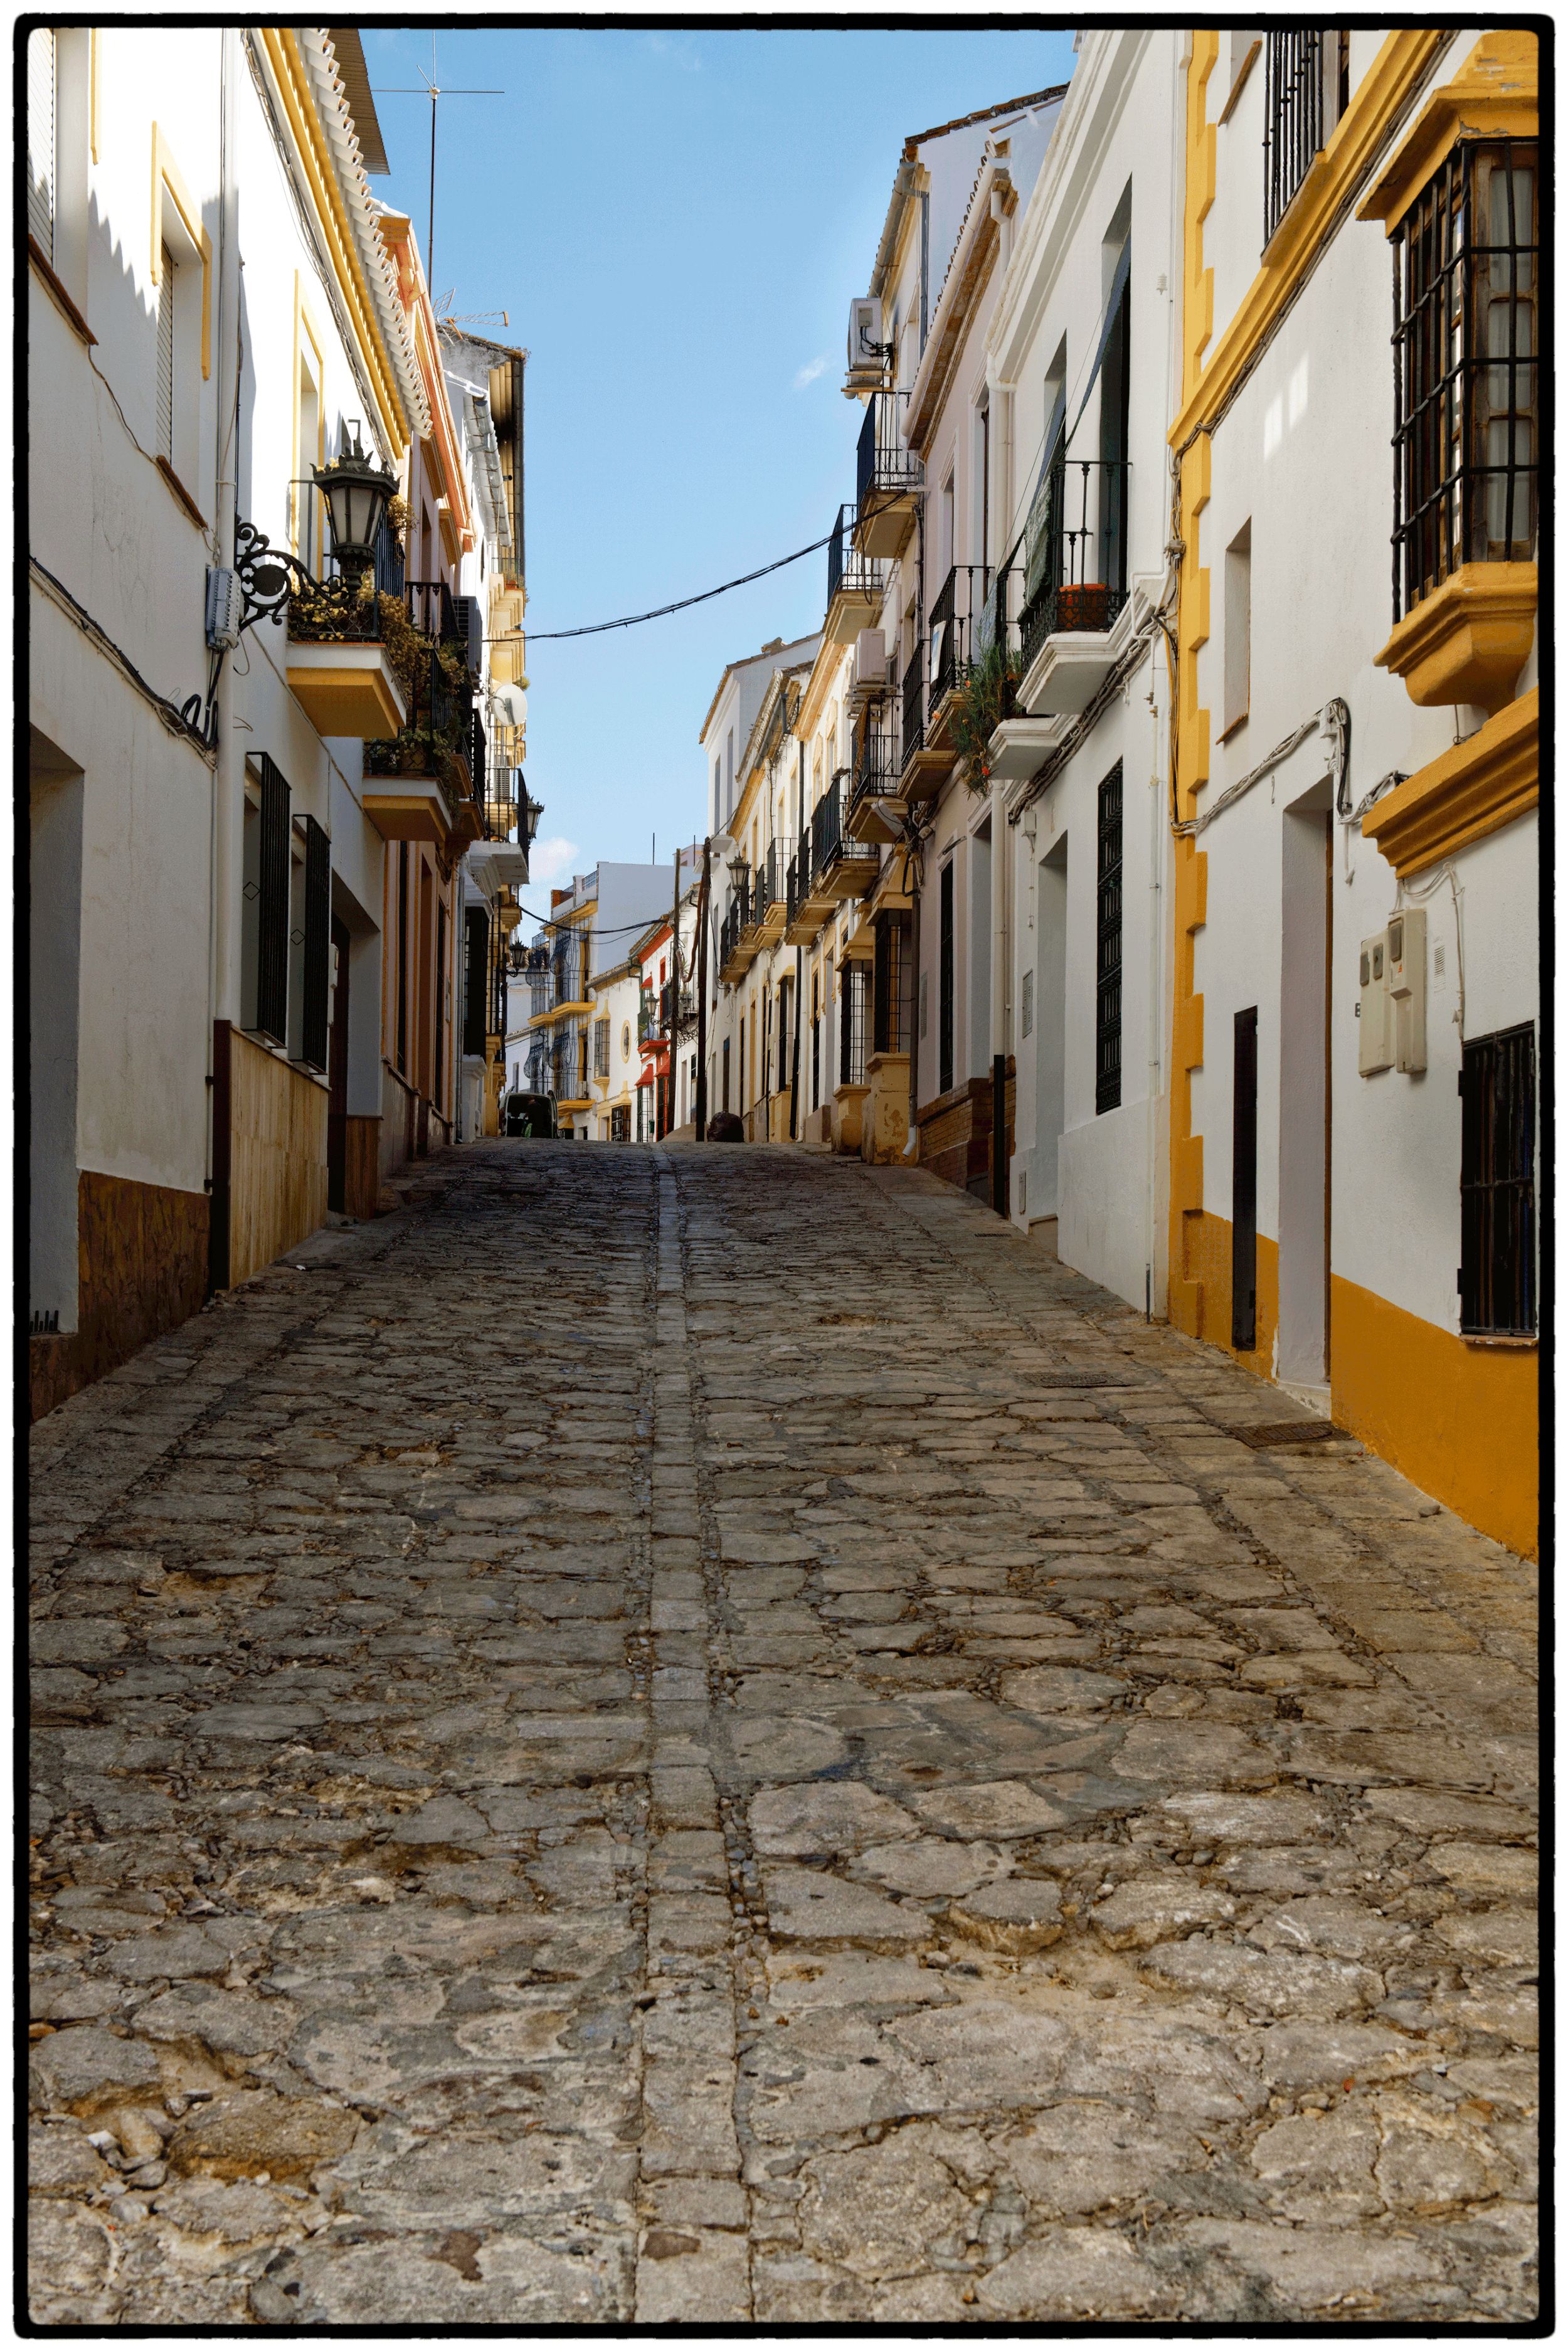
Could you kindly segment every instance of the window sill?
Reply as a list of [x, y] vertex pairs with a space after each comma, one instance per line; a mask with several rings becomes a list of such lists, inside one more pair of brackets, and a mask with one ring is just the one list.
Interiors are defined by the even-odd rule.
[[87, 348], [94, 346], [98, 341], [30, 232], [27, 240], [29, 260], [44, 286], [73, 331]]
[[1459, 1338], [1467, 1347], [1529, 1351], [1536, 1351], [1539, 1347], [1539, 1335], [1489, 1334], [1460, 1331]]
[[1493, 717], [1510, 701], [1534, 637], [1538, 601], [1538, 566], [1532, 562], [1479, 562], [1463, 564], [1396, 625], [1374, 663], [1404, 679], [1412, 700], [1421, 707], [1479, 706]]
[[177, 502], [193, 523], [205, 536], [209, 529], [205, 518], [166, 459], [160, 455], [153, 462]]
[[1534, 688], [1377, 803], [1363, 822], [1363, 832], [1403, 878], [1527, 814], [1539, 801], [1539, 690]]
[[1244, 710], [1229, 721], [1216, 738], [1217, 743], [1226, 743], [1240, 733], [1241, 730], [1246, 726], [1249, 711]]

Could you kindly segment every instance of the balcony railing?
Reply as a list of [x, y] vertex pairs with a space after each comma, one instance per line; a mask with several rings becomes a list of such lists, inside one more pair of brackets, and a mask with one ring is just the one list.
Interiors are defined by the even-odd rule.
[[857, 520], [867, 521], [879, 505], [886, 504], [917, 488], [921, 479], [921, 461], [908, 449], [900, 434], [899, 395], [891, 391], [879, 391], [870, 395], [858, 445], [857, 477]]
[[853, 535], [856, 509], [845, 504], [839, 509], [828, 544], [827, 604], [829, 607], [840, 593], [869, 600], [880, 599], [883, 583], [883, 565], [860, 553], [854, 545]]
[[1323, 33], [1321, 29], [1267, 31], [1266, 35], [1265, 98], [1265, 208], [1264, 242], [1266, 247], [1323, 143]]
[[451, 803], [472, 802], [484, 829], [489, 749], [451, 593], [445, 582], [406, 581], [403, 597], [415, 634], [414, 658], [397, 657], [397, 679], [408, 717], [398, 737], [370, 739], [363, 743], [363, 772], [368, 776], [435, 775]]
[[857, 752], [850, 802], [851, 809], [868, 798], [897, 794], [901, 766], [891, 731], [879, 731], [868, 727]]
[[[930, 675], [928, 721], [961, 677], [967, 664], [979, 658], [994, 630], [998, 600], [998, 572], [994, 566], [974, 564], [952, 566], [931, 607], [929, 625]], [[1016, 594], [1016, 574], [1003, 576], [1003, 586], [1009, 607]]]
[[292, 588], [288, 604], [287, 630], [291, 644], [325, 643], [378, 644], [384, 641], [384, 623], [378, 595], [374, 593], [360, 593], [356, 584], [342, 576]]
[[751, 876], [751, 923], [759, 926], [765, 921], [771, 910], [785, 899], [787, 880], [783, 845], [776, 840], [769, 845], [763, 862]]
[[1026, 599], [1020, 617], [1023, 667], [1027, 670], [1049, 635], [1067, 631], [1109, 631], [1125, 603], [1130, 467], [1126, 461], [1061, 459], [1051, 468], [1041, 487], [1026, 529]]
[[[924, 725], [922, 694], [923, 676], [923, 645], [917, 639], [911, 659], [905, 671], [902, 684], [901, 714], [902, 718], [900, 771], [924, 744]], [[856, 796], [859, 798], [860, 787], [858, 762]]]
[[866, 879], [875, 876], [879, 855], [873, 845], [858, 842], [843, 832], [844, 790], [850, 772], [846, 770], [836, 772], [829, 786], [811, 815], [811, 873], [813, 885], [819, 884], [836, 869], [847, 864], [864, 874]]

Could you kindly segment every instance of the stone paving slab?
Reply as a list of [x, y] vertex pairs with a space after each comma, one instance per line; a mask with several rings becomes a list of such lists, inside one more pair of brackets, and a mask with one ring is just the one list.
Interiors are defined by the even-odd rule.
[[1290, 1420], [1277, 1391], [1116, 1301], [929, 1176], [793, 1151], [501, 1144], [432, 1159], [394, 1217], [323, 1233], [34, 1429], [30, 2317], [70, 2327], [389, 2326], [1528, 2324], [1540, 2316], [1534, 2237], [1537, 2134], [1535, 1573], [1350, 1444], [1244, 1446], [1235, 1433]]

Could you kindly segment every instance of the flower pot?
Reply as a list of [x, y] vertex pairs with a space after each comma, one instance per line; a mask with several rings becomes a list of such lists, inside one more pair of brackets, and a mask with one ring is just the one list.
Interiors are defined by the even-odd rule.
[[1056, 625], [1058, 631], [1104, 632], [1110, 626], [1111, 593], [1108, 584], [1090, 583], [1061, 586], [1058, 591]]

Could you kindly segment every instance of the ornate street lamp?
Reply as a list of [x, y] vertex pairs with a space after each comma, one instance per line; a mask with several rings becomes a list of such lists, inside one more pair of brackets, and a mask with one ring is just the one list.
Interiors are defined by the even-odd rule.
[[384, 472], [364, 453], [360, 440], [359, 419], [354, 420], [353, 444], [327, 467], [313, 468], [313, 479], [326, 500], [332, 538], [332, 551], [342, 572], [352, 582], [357, 583], [374, 562], [375, 544], [390, 498], [398, 490], [397, 477]]
[[521, 797], [519, 813], [521, 839], [524, 847], [531, 847], [536, 835], [539, 822], [543, 811], [543, 804], [533, 800], [524, 786]]

